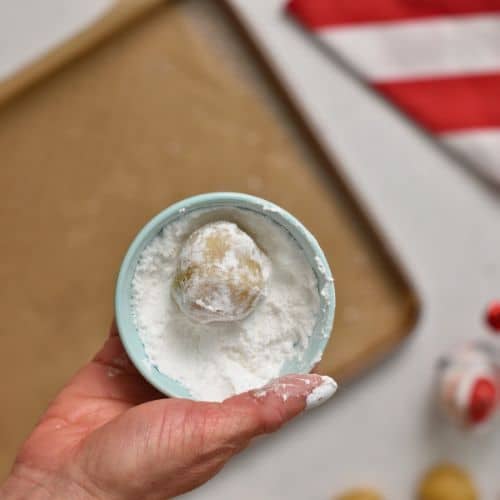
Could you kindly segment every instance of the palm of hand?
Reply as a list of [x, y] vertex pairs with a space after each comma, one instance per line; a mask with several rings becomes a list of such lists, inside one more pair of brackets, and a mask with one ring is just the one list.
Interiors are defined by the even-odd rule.
[[[246, 445], [248, 440], [236, 440], [223, 429], [219, 404], [195, 403], [185, 400], [167, 400], [146, 382], [129, 362], [114, 327], [111, 336], [97, 356], [74, 377], [53, 402], [20, 452], [14, 470], [21, 480], [32, 483], [33, 491], [45, 490], [48, 497], [53, 498], [62, 487], [70, 489], [74, 498], [166, 498], [190, 489], [204, 482], [219, 470], [231, 455]], [[241, 413], [242, 420], [249, 418]]]

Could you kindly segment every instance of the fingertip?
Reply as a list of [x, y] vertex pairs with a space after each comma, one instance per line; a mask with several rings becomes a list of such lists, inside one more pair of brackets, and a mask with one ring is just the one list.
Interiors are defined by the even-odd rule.
[[323, 404], [331, 398], [336, 392], [338, 388], [337, 382], [332, 378], [328, 376], [321, 376], [321, 383], [317, 386], [307, 395], [306, 400], [306, 405], [305, 407], [306, 411], [317, 407]]
[[317, 374], [307, 374], [305, 375], [288, 375], [272, 381], [265, 386], [257, 390], [251, 391], [252, 396], [258, 399], [274, 401], [279, 400], [293, 411], [294, 409], [298, 408], [302, 411], [316, 407], [325, 402], [336, 392], [338, 386], [336, 382], [330, 377]]
[[304, 411], [317, 407], [327, 401], [336, 392], [337, 384], [332, 378], [316, 374], [308, 374], [306, 375], [288, 375], [274, 380], [265, 386], [228, 399], [223, 404], [227, 406], [241, 408], [246, 407], [248, 412], [254, 412], [256, 417], [254, 427], [252, 431], [255, 435], [273, 432]]

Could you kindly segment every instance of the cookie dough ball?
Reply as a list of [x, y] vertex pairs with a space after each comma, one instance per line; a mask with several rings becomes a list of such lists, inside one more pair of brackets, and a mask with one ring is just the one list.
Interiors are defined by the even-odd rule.
[[180, 308], [190, 319], [202, 323], [235, 321], [243, 319], [251, 313], [264, 295], [271, 268], [269, 259], [256, 244], [253, 239], [232, 222], [218, 221], [204, 226], [192, 233], [183, 246], [179, 256], [177, 271], [173, 284], [173, 295]]
[[420, 485], [418, 500], [478, 500], [478, 495], [475, 487], [469, 475], [465, 471], [454, 465], [444, 464], [432, 468], [424, 477]]
[[344, 493], [334, 499], [337, 500], [384, 500], [382, 496], [376, 491], [372, 489], [366, 488], [357, 488]]

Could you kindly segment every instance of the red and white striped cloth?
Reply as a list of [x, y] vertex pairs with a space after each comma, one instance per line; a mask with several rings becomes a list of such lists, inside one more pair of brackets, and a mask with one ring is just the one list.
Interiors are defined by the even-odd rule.
[[398, 106], [429, 132], [465, 159], [486, 177], [500, 184], [500, 0], [289, 0], [287, 10], [376, 90]]

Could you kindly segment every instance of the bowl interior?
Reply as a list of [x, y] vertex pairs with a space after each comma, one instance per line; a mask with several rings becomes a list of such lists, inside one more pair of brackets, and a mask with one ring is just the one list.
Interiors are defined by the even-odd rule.
[[287, 212], [275, 205], [263, 199], [237, 193], [211, 193], [186, 199], [166, 209], [151, 220], [139, 233], [130, 246], [120, 269], [116, 288], [115, 307], [116, 318], [121, 339], [130, 358], [141, 373], [153, 386], [166, 395], [192, 399], [190, 392], [178, 381], [162, 373], [149, 361], [134, 322], [132, 302], [132, 283], [137, 263], [143, 250], [159, 233], [167, 225], [189, 213], [200, 210], [223, 208], [237, 208], [241, 210], [248, 210], [264, 215], [285, 230], [302, 250], [316, 275], [320, 300], [320, 311], [307, 349], [304, 354], [286, 361], [282, 368], [281, 375], [292, 373], [308, 373], [319, 360], [327, 344], [333, 323], [335, 308], [335, 292], [331, 273], [326, 259], [317, 241], [301, 223]]

